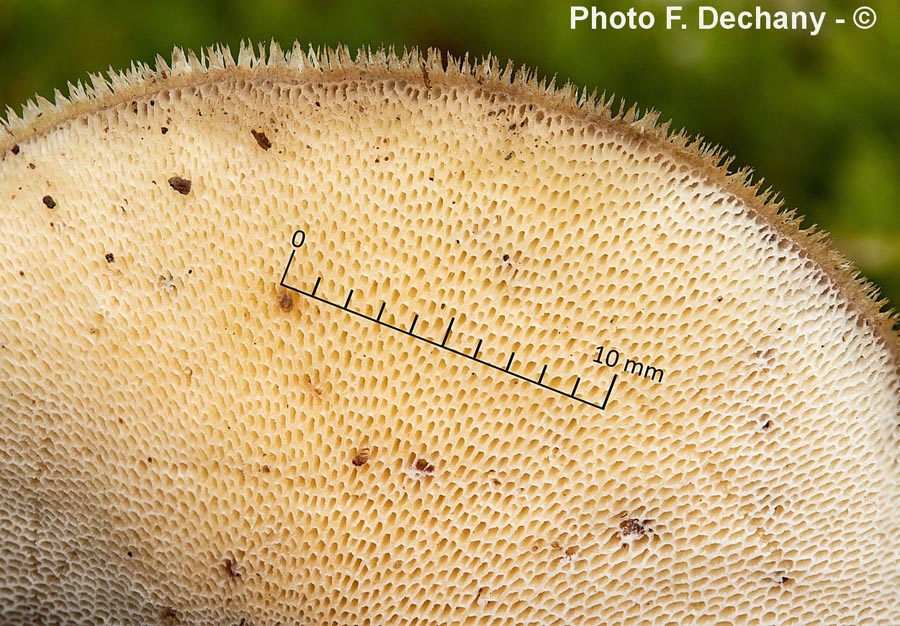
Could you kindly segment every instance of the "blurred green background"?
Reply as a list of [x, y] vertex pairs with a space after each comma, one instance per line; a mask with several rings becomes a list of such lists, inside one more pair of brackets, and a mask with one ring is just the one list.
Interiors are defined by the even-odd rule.
[[[316, 45], [437, 47], [478, 58], [489, 53], [537, 68], [541, 74], [593, 88], [662, 112], [662, 117], [727, 149], [735, 158], [734, 166], [750, 165], [790, 206], [806, 216], [806, 225], [816, 224], [832, 233], [835, 242], [896, 306], [900, 306], [900, 1], [866, 0], [878, 13], [877, 24], [870, 30], [855, 29], [850, 19], [859, 2], [815, 0], [757, 0], [765, 9], [829, 11], [829, 19], [818, 37], [801, 32], [665, 30], [665, 5], [683, 4], [685, 19], [693, 21], [698, 3], [687, 0], [641, 0], [593, 3], [602, 10], [652, 10], [658, 25], [647, 31], [569, 30], [569, 3], [557, 0], [435, 1], [398, 0], [392, 2], [305, 0], [116, 2], [49, 0], [0, 0], [0, 105], [19, 110], [21, 103], [37, 93], [51, 98], [54, 89], [106, 68], [126, 68], [133, 59], [151, 62], [158, 52], [168, 57], [174, 45], [199, 49], [220, 41], [236, 51], [242, 39], [268, 42], [272, 37], [287, 46], [296, 39]], [[720, 9], [752, 9], [754, 2], [705, 0]], [[833, 24], [836, 17], [848, 19], [844, 26]]]

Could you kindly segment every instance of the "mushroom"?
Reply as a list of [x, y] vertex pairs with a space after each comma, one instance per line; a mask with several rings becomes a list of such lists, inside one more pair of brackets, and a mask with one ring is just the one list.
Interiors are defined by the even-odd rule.
[[900, 623], [900, 345], [892, 317], [846, 261], [741, 173], [729, 173], [721, 152], [668, 130], [653, 114], [611, 113], [610, 102], [486, 61], [441, 63], [440, 54], [283, 50], [272, 46], [190, 53], [70, 87], [70, 96], [30, 103], [5, 121], [0, 146], [0, 613], [2, 624], [471, 624]]

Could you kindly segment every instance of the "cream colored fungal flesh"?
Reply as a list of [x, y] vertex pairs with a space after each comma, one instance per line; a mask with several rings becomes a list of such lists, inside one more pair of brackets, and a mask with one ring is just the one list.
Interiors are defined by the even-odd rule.
[[0, 616], [2, 624], [323, 625], [899, 624], [900, 620], [900, 464], [897, 338], [890, 318], [839, 256], [722, 166], [720, 155], [657, 126], [652, 118], [611, 115], [605, 103], [487, 63], [441, 66], [437, 55], [284, 51], [272, 48], [186, 55], [101, 78], [8, 116], [0, 135]]

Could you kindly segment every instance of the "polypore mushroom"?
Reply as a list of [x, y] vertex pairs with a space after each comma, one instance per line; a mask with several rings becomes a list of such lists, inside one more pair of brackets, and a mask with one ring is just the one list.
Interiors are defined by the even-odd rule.
[[416, 55], [282, 52], [188, 54], [102, 78], [9, 116], [0, 147], [0, 621], [4, 624], [473, 624], [900, 623], [900, 351], [892, 320], [843, 259], [721, 162], [721, 155], [657, 125], [654, 116], [612, 115], [607, 104], [486, 63], [474, 66]]

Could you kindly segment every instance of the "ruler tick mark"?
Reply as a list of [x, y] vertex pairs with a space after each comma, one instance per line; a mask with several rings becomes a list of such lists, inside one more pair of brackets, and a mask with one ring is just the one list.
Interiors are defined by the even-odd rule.
[[451, 318], [441, 344], [442, 347], [445, 347], [448, 339], [450, 335], [451, 331], [455, 318]]
[[570, 394], [574, 399], [576, 391], [581, 380], [581, 378], [580, 377], [576, 377], [576, 381]]

